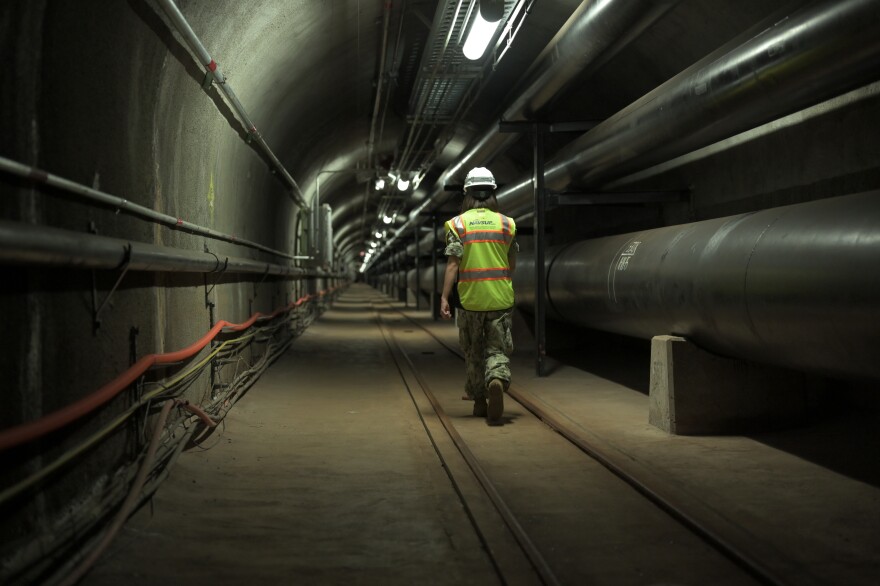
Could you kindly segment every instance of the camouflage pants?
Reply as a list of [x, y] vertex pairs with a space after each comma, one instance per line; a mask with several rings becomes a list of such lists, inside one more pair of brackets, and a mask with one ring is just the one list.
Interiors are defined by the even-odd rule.
[[513, 352], [513, 344], [511, 332], [512, 310], [492, 311], [470, 311], [460, 309], [456, 310], [456, 322], [459, 329], [459, 342], [465, 356], [466, 366], [466, 378], [465, 391], [470, 398], [485, 397], [488, 383], [493, 379], [502, 379], [506, 390], [511, 377], [508, 357]]

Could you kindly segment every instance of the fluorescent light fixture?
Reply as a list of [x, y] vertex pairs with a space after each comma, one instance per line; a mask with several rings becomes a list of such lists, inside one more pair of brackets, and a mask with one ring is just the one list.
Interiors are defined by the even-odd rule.
[[474, 19], [462, 50], [465, 57], [470, 60], [479, 60], [483, 55], [496, 30], [500, 20], [495, 22], [488, 22], [483, 18], [478, 10], [475, 14]]
[[411, 181], [406, 180], [401, 177], [397, 182], [397, 186], [399, 191], [405, 191], [409, 188], [410, 182]]
[[377, 191], [383, 189], [385, 185], [385, 182], [383, 178], [380, 178], [376, 180], [375, 184], [375, 188]]

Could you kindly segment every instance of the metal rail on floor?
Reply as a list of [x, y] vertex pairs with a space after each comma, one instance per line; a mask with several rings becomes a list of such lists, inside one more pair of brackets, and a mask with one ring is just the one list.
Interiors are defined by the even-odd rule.
[[[675, 495], [671, 489], [650, 485], [628, 470], [629, 466], [620, 458], [585, 439], [557, 416], [545, 409], [529, 397], [527, 393], [511, 383], [507, 394], [543, 422], [583, 452], [595, 460], [716, 550], [764, 585], [781, 586], [794, 583], [803, 584], [817, 584], [810, 576], [800, 573], [796, 579], [781, 577], [778, 571], [768, 567], [766, 563], [745, 551], [730, 539], [709, 527], [698, 516], [718, 516], [708, 509], [691, 503], [686, 507], [681, 504], [681, 495]], [[459, 349], [451, 346], [413, 317], [395, 308], [397, 312], [432, 337], [443, 347], [464, 361], [464, 356]], [[687, 509], [700, 508], [699, 515], [695, 515]], [[741, 542], [752, 537], [744, 535], [735, 541]], [[775, 557], [785, 557], [773, 552]]]
[[[417, 370], [377, 311], [375, 315], [381, 332], [402, 375], [405, 365], [417, 382], [422, 391], [429, 401], [440, 422], [502, 518], [542, 582], [547, 586], [559, 586], [560, 583], [545, 560], [506, 503], [450, 420], [428, 385]], [[500, 577], [505, 582], [502, 569], [485, 542], [485, 537], [476, 524], [473, 514], [468, 513]], [[459, 490], [464, 507], [469, 511], [468, 505]], [[443, 458], [435, 442], [435, 449], [442, 460]], [[445, 470], [450, 470], [444, 461]], [[411, 394], [412, 389], [406, 386]]]

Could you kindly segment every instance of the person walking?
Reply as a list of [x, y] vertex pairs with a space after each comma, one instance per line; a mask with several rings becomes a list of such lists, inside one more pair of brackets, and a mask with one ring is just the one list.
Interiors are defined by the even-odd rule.
[[518, 246], [515, 240], [516, 226], [513, 219], [500, 213], [495, 193], [497, 186], [493, 175], [487, 168], [477, 167], [468, 172], [465, 180], [462, 213], [445, 222], [446, 247], [444, 253], [448, 258], [440, 304], [441, 317], [452, 319], [451, 296], [456, 292], [460, 303], [456, 316], [460, 344], [466, 360], [466, 394], [474, 400], [473, 415], [486, 418], [490, 425], [502, 425], [503, 394], [509, 386], [511, 377], [509, 357], [513, 350], [511, 328], [514, 297], [512, 278]]

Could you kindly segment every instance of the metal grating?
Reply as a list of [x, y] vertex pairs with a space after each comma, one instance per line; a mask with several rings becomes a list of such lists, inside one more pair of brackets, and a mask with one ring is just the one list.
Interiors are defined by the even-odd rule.
[[[449, 120], [467, 96], [473, 82], [481, 76], [484, 67], [466, 59], [461, 51], [465, 36], [465, 26], [469, 22], [473, 10], [477, 10], [477, 0], [441, 0], [435, 18], [435, 25], [431, 32], [419, 69], [419, 74], [410, 99], [408, 110], [411, 118], [427, 124], [442, 123]], [[517, 0], [505, 0], [505, 10], [503, 24]]]

